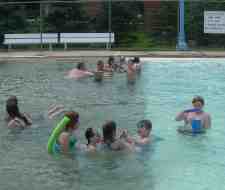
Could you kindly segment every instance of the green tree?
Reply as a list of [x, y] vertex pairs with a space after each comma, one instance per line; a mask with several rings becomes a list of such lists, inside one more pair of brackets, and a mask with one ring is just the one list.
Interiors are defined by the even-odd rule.
[[84, 32], [84, 31], [86, 27], [86, 17], [83, 9], [82, 4], [74, 3], [72, 4], [55, 4], [51, 5], [51, 10], [44, 20], [45, 22], [45, 26], [47, 27], [47, 31], [56, 32]]

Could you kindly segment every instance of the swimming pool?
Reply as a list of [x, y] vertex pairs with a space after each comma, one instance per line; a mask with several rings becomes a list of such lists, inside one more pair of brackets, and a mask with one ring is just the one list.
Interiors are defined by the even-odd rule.
[[[113, 78], [102, 83], [95, 83], [91, 78], [79, 81], [64, 79], [65, 73], [76, 65], [72, 64], [60, 63], [50, 59], [47, 64], [38, 63], [0, 64], [0, 101], [1, 105], [0, 138], [0, 184], [1, 190], [24, 189], [34, 189], [41, 190], [47, 188], [51, 190], [66, 189], [95, 190], [112, 189], [131, 190], [137, 189], [144, 190], [163, 190], [168, 189], [181, 190], [198, 189], [196, 190], [224, 189], [225, 183], [225, 145], [224, 141], [225, 131], [225, 119], [224, 114], [225, 108], [223, 104], [225, 95], [225, 59], [158, 59], [143, 59], [146, 64], [144, 64], [142, 73], [134, 85], [127, 85], [125, 74], [116, 74]], [[120, 127], [127, 128], [133, 135], [136, 131], [135, 125], [137, 121], [149, 117], [153, 123], [153, 133], [155, 140], [151, 146], [150, 150], [141, 153], [125, 154], [112, 153], [93, 155], [77, 155], [73, 157], [58, 156], [54, 157], [47, 155], [46, 145], [49, 134], [56, 121], [48, 121], [45, 117], [48, 106], [57, 103], [62, 104], [79, 112], [81, 116], [81, 135], [86, 127], [100, 127], [106, 119], [114, 119]], [[212, 119], [212, 129], [205, 134], [197, 136], [185, 136], [177, 133], [176, 129], [179, 124], [173, 120], [177, 112], [189, 107], [192, 97], [197, 94], [202, 95], [206, 102], [205, 110], [211, 113]], [[3, 121], [5, 100], [8, 96], [13, 94], [18, 97], [21, 110], [32, 113], [34, 118], [33, 128], [14, 133], [7, 130]]]

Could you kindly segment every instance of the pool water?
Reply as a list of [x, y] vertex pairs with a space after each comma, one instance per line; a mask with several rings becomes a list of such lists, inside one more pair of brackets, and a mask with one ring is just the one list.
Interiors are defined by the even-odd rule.
[[[61, 189], [100, 190], [137, 190], [164, 190], [169, 188], [175, 190], [188, 190], [193, 189], [200, 190], [225, 189], [225, 144], [224, 140], [225, 132], [225, 107], [223, 103], [225, 98], [225, 59], [149, 59], [145, 58], [142, 72], [135, 84], [127, 84], [126, 74], [115, 74], [112, 78], [97, 84], [92, 78], [78, 81], [64, 78], [67, 71], [75, 67], [75, 64], [65, 62], [61, 63], [51, 60], [44, 64], [39, 62], [31, 64], [27, 63], [13, 64], [0, 63], [0, 101], [1, 105], [0, 134], [0, 190], [29, 189], [40, 190], [44, 189], [55, 190]], [[59, 118], [51, 121], [47, 119], [46, 115], [48, 107], [53, 104], [63, 104], [68, 109], [72, 109], [80, 113], [81, 140], [85, 143], [83, 133], [87, 127], [101, 128], [102, 124], [107, 120], [112, 119], [117, 122], [118, 127], [127, 128], [131, 134], [136, 134], [136, 122], [142, 119], [151, 119], [153, 126], [153, 142], [149, 148], [141, 152], [131, 153], [115, 153], [111, 152], [92, 154], [77, 153], [72, 156], [65, 156], [61, 155], [51, 156], [47, 154], [46, 145], [49, 135]], [[176, 113], [191, 106], [191, 100], [194, 95], [202, 95], [206, 100], [205, 110], [211, 113], [212, 119], [212, 129], [205, 134], [193, 136], [182, 135], [176, 132], [177, 127], [182, 124], [174, 121]], [[18, 97], [21, 111], [32, 113], [34, 123], [31, 129], [17, 132], [8, 130], [4, 121], [5, 111], [5, 101], [10, 94]], [[94, 69], [94, 64], [88, 66]]]

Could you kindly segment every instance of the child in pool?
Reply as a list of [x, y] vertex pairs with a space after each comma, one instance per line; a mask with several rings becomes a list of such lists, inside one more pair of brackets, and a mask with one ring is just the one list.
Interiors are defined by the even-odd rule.
[[211, 127], [211, 119], [210, 114], [207, 113], [203, 111], [204, 103], [205, 105], [204, 99], [200, 96], [195, 96], [192, 100], [193, 109], [191, 109], [185, 110], [177, 114], [176, 118], [174, 119], [177, 121], [184, 121], [185, 125], [184, 124], [184, 129], [178, 129], [178, 131], [183, 130], [192, 130], [192, 128], [188, 126], [190, 126], [192, 125], [192, 121], [195, 120], [200, 120], [201, 126], [200, 126], [202, 130], [207, 129]]
[[134, 139], [134, 143], [137, 145], [145, 145], [150, 143], [150, 136], [152, 128], [152, 124], [150, 120], [142, 120], [138, 122], [137, 125], [138, 131], [137, 129], [138, 134], [137, 138]]
[[102, 128], [103, 130], [103, 144], [111, 150], [117, 151], [124, 150], [133, 150], [133, 148], [132, 144], [127, 141], [126, 137], [121, 135], [118, 139], [118, 137], [116, 137], [117, 132], [116, 128], [116, 123], [113, 121], [109, 121], [105, 123]]
[[6, 102], [6, 113], [7, 111], [6, 121], [8, 122], [7, 126], [10, 128], [21, 128], [23, 129], [29, 127], [31, 124], [32, 126], [32, 121], [29, 115], [25, 113], [21, 113], [18, 106], [18, 100], [16, 96], [12, 96], [8, 98]]
[[85, 132], [85, 136], [88, 142], [87, 144], [86, 151], [91, 152], [95, 152], [97, 149], [97, 145], [101, 140], [101, 138], [99, 134], [92, 128], [87, 128]]
[[57, 140], [57, 146], [59, 147], [60, 151], [60, 152], [67, 153], [71, 151], [75, 146], [77, 139], [74, 135], [74, 133], [77, 129], [78, 131], [79, 123], [79, 114], [77, 112], [71, 111], [70, 112], [66, 112], [65, 115], [66, 116], [70, 119], [70, 122], [66, 125], [64, 130], [62, 131]]

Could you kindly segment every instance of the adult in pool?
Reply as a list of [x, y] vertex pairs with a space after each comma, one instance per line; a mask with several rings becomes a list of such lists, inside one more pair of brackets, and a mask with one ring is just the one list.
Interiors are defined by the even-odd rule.
[[82, 62], [81, 62], [77, 64], [77, 67], [69, 71], [68, 76], [67, 74], [67, 78], [79, 79], [95, 75], [93, 73], [87, 70], [85, 64]]
[[32, 121], [29, 115], [25, 113], [21, 113], [18, 106], [18, 100], [16, 96], [12, 96], [8, 98], [6, 102], [6, 113], [7, 111], [6, 121], [8, 122], [7, 125], [10, 128], [21, 128], [23, 129], [29, 127], [32, 123]]
[[176, 118], [174, 119], [177, 121], [184, 121], [184, 127], [178, 129], [179, 132], [194, 132], [192, 133], [199, 132], [204, 132], [206, 128], [207, 129], [211, 127], [211, 118], [209, 113], [204, 112], [203, 108], [205, 103], [204, 99], [200, 96], [195, 96], [192, 100], [192, 104], [193, 108], [185, 110], [177, 114]]

